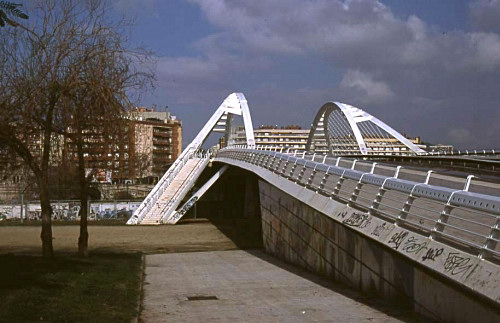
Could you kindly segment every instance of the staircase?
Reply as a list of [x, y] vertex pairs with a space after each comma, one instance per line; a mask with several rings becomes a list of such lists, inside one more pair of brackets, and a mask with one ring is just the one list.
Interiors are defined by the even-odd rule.
[[174, 205], [177, 206], [184, 196], [180, 196], [182, 191], [189, 185], [195, 172], [204, 161], [202, 158], [194, 158], [189, 160], [188, 160], [174, 179], [168, 186], [155, 204], [151, 209], [144, 217], [140, 224], [145, 225], [153, 225], [162, 224], [162, 216], [168, 215], [169, 211]]
[[190, 190], [209, 161], [209, 154], [192, 153], [194, 154], [187, 154], [171, 167], [139, 207], [128, 221], [127, 224], [156, 225], [167, 223], [167, 220], [173, 215], [185, 196]]

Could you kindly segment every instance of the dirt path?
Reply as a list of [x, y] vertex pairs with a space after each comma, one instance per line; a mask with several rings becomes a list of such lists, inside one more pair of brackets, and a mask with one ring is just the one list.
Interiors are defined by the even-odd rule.
[[[218, 227], [207, 221], [180, 225], [148, 226], [89, 226], [89, 252], [130, 252], [141, 251], [147, 253], [184, 252], [193, 251], [226, 250], [237, 249], [237, 244], [220, 231]], [[41, 253], [40, 227], [32, 226], [2, 226], [0, 230], [0, 253], [37, 254]], [[69, 225], [59, 226], [53, 226], [54, 249], [56, 253], [77, 253], [78, 225]]]

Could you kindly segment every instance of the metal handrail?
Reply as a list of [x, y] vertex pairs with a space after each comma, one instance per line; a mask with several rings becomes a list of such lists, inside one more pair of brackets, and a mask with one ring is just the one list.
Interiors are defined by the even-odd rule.
[[172, 181], [188, 160], [192, 158], [197, 151], [193, 151], [191, 147], [185, 151], [181, 157], [175, 161], [172, 165], [162, 177], [140, 205], [134, 212], [131, 217], [127, 222], [127, 224], [137, 224], [141, 222], [146, 214], [148, 213], [163, 193], [166, 188]]
[[195, 157], [200, 159], [196, 166], [190, 172], [186, 178], [175, 192], [168, 202], [165, 208], [165, 215], [161, 219], [162, 224], [169, 219], [170, 215], [176, 210], [171, 210], [172, 206], [178, 199], [181, 193], [185, 187], [185, 183], [190, 182], [195, 174], [211, 156], [209, 152], [205, 153], [201, 153], [196, 155]]
[[[429, 185], [431, 172], [428, 172], [425, 181], [421, 183], [402, 179], [395, 177], [373, 174], [376, 162], [373, 162], [368, 172], [356, 170], [358, 163], [352, 163], [350, 169], [338, 166], [340, 159], [336, 159], [336, 165], [327, 164], [313, 160], [316, 155], [303, 153], [301, 154], [268, 150], [249, 149], [243, 146], [238, 148], [229, 147], [222, 149], [218, 152], [217, 157], [234, 159], [249, 163], [251, 157], [254, 165], [265, 168], [280, 176], [288, 179], [298, 184], [359, 208], [365, 209], [375, 216], [379, 215], [385, 219], [389, 218], [399, 225], [408, 225], [409, 230], [415, 227], [421, 232], [428, 232], [429, 237], [438, 239], [443, 238], [465, 245], [476, 250], [478, 257], [500, 257], [500, 252], [497, 247], [500, 233], [500, 196], [487, 195], [468, 191], [472, 177], [470, 175], [464, 184], [464, 188], [460, 190], [443, 186]], [[365, 184], [375, 185], [379, 190], [402, 192], [407, 196], [406, 201], [400, 201], [402, 209], [393, 206], [398, 201], [388, 198], [393, 205], [385, 204], [385, 197], [381, 197], [381, 201], [373, 200], [370, 206], [366, 205], [367, 199], [362, 197], [358, 202], [359, 194]], [[313, 170], [312, 175], [322, 178], [329, 174], [335, 175], [341, 173], [335, 189], [328, 191], [320, 184], [314, 184], [312, 180], [304, 181], [302, 177], [306, 168]], [[282, 163], [288, 164], [290, 158], [294, 158], [294, 164], [301, 166], [302, 170], [292, 176], [286, 176], [279, 168]], [[438, 202], [441, 208], [424, 207], [413, 204], [417, 200]], [[466, 209], [472, 211], [466, 214], [472, 217], [473, 212], [479, 220], [450, 213], [455, 209]], [[358, 184], [351, 190], [344, 190], [345, 180]], [[423, 210], [424, 215], [413, 212], [413, 208]], [[482, 231], [475, 231], [466, 225], [477, 226]], [[449, 230], [459, 231], [463, 234], [450, 234]], [[379, 206], [385, 207], [387, 211], [378, 211]], [[280, 159], [280, 162], [268, 162], [272, 156], [273, 161]], [[448, 223], [448, 218], [456, 222]], [[350, 199], [344, 198], [347, 193]], [[494, 222], [492, 225], [484, 222]], [[396, 174], [400, 173], [397, 167]], [[254, 159], [259, 154], [260, 158]]]

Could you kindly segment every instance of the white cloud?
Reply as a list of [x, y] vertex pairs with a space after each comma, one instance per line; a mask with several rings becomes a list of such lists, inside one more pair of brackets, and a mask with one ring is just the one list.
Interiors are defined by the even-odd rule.
[[379, 81], [375, 81], [371, 75], [362, 72], [358, 70], [349, 70], [344, 75], [340, 83], [340, 89], [347, 90], [354, 90], [359, 97], [359, 101], [365, 104], [384, 103], [394, 97], [394, 93], [386, 83]]
[[469, 12], [470, 22], [473, 28], [476, 30], [487, 32], [500, 32], [500, 0], [479, 0], [475, 1], [472, 1], [469, 8]]
[[[346, 69], [375, 69], [380, 67], [410, 64], [450, 64], [455, 67], [454, 62], [467, 63], [479, 66], [498, 63], [500, 41], [497, 34], [454, 32], [448, 34], [434, 31], [423, 21], [412, 14], [406, 21], [396, 18], [389, 8], [377, 1], [368, 0], [338, 1], [321, 0], [317, 1], [283, 0], [261, 2], [210, 0], [192, 0], [198, 3], [210, 22], [222, 30], [218, 40], [219, 45], [229, 42], [240, 49], [262, 54], [301, 55], [320, 54]], [[491, 3], [500, 3], [500, 0]]]
[[[217, 32], [196, 42], [193, 46], [200, 54], [195, 57], [164, 57], [158, 64], [160, 82], [164, 82], [172, 99], [179, 102], [189, 93], [200, 93], [203, 98], [219, 95], [221, 99], [234, 88], [265, 98], [265, 116], [271, 120], [293, 120], [295, 113], [283, 114], [283, 109], [308, 105], [304, 98], [320, 106], [324, 99], [340, 100], [357, 105], [375, 114], [402, 131], [422, 135], [429, 141], [448, 141], [458, 144], [474, 144], [464, 129], [477, 128], [477, 138], [484, 138], [486, 145], [493, 145], [500, 134], [500, 128], [485, 125], [497, 111], [500, 95], [497, 87], [500, 82], [500, 37], [497, 29], [500, 14], [491, 14], [500, 8], [500, 0], [474, 1], [470, 7], [471, 31], [442, 31], [411, 14], [406, 20], [396, 17], [388, 7], [376, 0], [318, 1], [287, 0], [259, 1], [189, 0], [198, 5], [208, 21], [217, 28]], [[324, 75], [304, 76], [294, 71], [294, 65], [287, 60], [306, 62], [312, 60], [327, 61], [332, 70], [325, 69], [321, 74], [331, 74], [331, 82], [321, 86], [289, 85], [288, 79], [310, 78], [313, 84], [316, 79], [328, 79]], [[486, 116], [475, 122], [474, 115]]]

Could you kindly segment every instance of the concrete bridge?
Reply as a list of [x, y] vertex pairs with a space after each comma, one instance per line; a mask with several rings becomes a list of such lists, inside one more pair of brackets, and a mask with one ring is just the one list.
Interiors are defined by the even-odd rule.
[[[280, 147], [264, 150], [255, 147], [249, 110], [243, 94], [230, 94], [195, 139], [186, 149], [129, 220], [128, 224], [150, 224], [175, 223], [230, 169], [239, 169], [247, 179], [243, 195], [255, 195], [259, 198], [244, 199], [243, 208], [257, 209], [261, 217], [263, 241], [266, 252], [311, 271], [381, 297], [403, 301], [417, 312], [436, 320], [460, 322], [478, 321], [495, 322], [500, 321], [500, 243], [500, 183], [481, 181], [472, 175], [460, 177], [439, 174], [431, 170], [406, 168], [373, 161], [377, 157], [391, 155], [397, 156], [426, 157], [426, 153], [384, 123], [360, 109], [342, 103], [328, 103], [321, 107], [313, 123], [308, 144], [309, 151], [301, 153]], [[206, 137], [214, 130], [223, 132], [230, 146], [215, 152], [200, 150]], [[231, 145], [233, 116], [243, 116], [248, 143], [243, 146]], [[208, 165], [212, 165], [212, 175], [193, 195], [189, 193]]]

